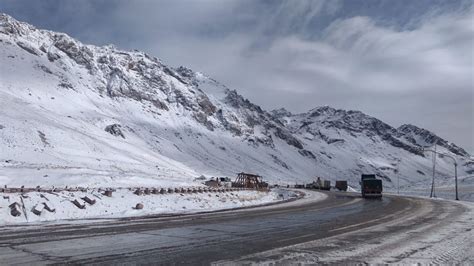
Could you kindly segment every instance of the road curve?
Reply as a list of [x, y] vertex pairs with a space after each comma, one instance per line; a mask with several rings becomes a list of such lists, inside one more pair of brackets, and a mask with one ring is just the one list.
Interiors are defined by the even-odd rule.
[[[424, 231], [440, 230], [448, 226], [450, 219], [457, 220], [462, 228], [472, 228], [472, 209], [460, 204], [444, 201], [434, 201], [416, 198], [385, 196], [380, 200], [362, 200], [358, 194], [330, 192], [324, 201], [292, 204], [231, 212], [186, 215], [178, 217], [153, 217], [117, 220], [95, 224], [79, 225], [48, 225], [17, 230], [11, 227], [0, 228], [0, 264], [94, 263], [99, 264], [121, 263], [186, 264], [228, 264], [233, 262], [248, 263], [270, 262], [286, 264], [295, 260], [310, 262], [371, 262], [370, 257], [376, 262], [403, 262], [410, 258], [417, 262], [417, 254], [429, 251], [432, 246], [425, 248], [413, 244], [416, 237], [423, 243]], [[446, 250], [436, 250], [440, 253], [418, 258], [424, 262], [469, 261], [469, 257], [457, 255], [470, 253], [463, 246]], [[470, 230], [455, 237], [465, 237], [464, 241], [474, 241]], [[414, 247], [407, 251], [402, 246], [409, 247], [410, 242]], [[441, 240], [449, 239], [449, 235], [443, 235]], [[392, 253], [398, 248], [400, 254]], [[408, 233], [409, 238], [400, 237]], [[389, 244], [383, 239], [390, 238]]]

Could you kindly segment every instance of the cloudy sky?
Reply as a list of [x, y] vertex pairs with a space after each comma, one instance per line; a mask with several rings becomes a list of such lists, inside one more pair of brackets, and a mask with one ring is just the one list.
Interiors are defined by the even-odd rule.
[[473, 64], [474, 14], [473, 1], [442, 0], [372, 0], [284, 1], [234, 0], [106, 1], [94, 0], [70, 1], [0, 0], [0, 11], [41, 28], [64, 32], [84, 42], [98, 45], [113, 44], [119, 48], [144, 50], [172, 66], [186, 66], [206, 73], [268, 110], [284, 107], [293, 112], [303, 112], [317, 106], [326, 105], [338, 108], [359, 110], [376, 117], [396, 127], [404, 123], [410, 123], [426, 128], [474, 153], [474, 103]]

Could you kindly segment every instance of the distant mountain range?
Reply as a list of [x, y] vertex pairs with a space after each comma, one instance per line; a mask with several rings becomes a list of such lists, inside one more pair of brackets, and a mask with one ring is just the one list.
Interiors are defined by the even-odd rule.
[[[172, 68], [156, 58], [139, 51], [123, 51], [110, 46], [101, 47], [85, 45], [63, 33], [37, 29], [29, 24], [20, 22], [5, 14], [0, 14], [0, 185], [56, 185], [114, 186], [187, 184], [199, 176], [233, 176], [242, 171], [260, 174], [269, 181], [284, 183], [306, 182], [318, 176], [331, 180], [342, 179], [357, 187], [360, 173], [375, 173], [385, 180], [385, 187], [395, 187], [395, 177], [404, 185], [430, 183], [432, 164], [430, 153], [423, 152], [422, 147], [437, 143], [438, 149], [458, 159], [460, 175], [473, 174], [474, 168], [466, 151], [426, 130], [412, 125], [405, 125], [395, 128], [375, 118], [358, 111], [339, 110], [327, 106], [315, 108], [303, 114], [293, 114], [283, 109], [266, 111], [207, 75], [184, 67]], [[449, 158], [439, 158], [437, 174], [442, 180], [452, 176], [453, 166]]]

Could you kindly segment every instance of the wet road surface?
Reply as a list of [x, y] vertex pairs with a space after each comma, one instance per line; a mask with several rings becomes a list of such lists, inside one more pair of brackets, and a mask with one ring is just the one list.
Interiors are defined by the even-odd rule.
[[[9, 228], [0, 228], [0, 264], [9, 264], [91, 263], [100, 264], [123, 263], [128, 264], [210, 264], [217, 261], [224, 264], [249, 256], [244, 262], [258, 262], [261, 258], [252, 254], [292, 245], [357, 231], [372, 226], [386, 223], [417, 212], [427, 200], [388, 196], [378, 200], [363, 200], [358, 194], [330, 192], [325, 200], [318, 202], [270, 208], [249, 209], [245, 211], [187, 215], [176, 217], [153, 217], [117, 220], [98, 224], [45, 226], [22, 229], [21, 231]], [[362, 241], [360, 237], [353, 241]], [[268, 260], [267, 254], [264, 258]]]

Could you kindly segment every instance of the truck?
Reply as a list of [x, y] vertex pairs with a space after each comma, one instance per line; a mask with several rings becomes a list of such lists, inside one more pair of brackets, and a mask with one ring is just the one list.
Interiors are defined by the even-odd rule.
[[330, 190], [331, 184], [330, 180], [324, 180], [323, 179], [322, 184], [320, 187], [321, 190]]
[[337, 180], [335, 183], [335, 188], [339, 190], [340, 191], [347, 191], [348, 185], [347, 186], [347, 181], [343, 180]]
[[362, 197], [365, 198], [378, 198], [382, 197], [382, 191], [383, 189], [382, 184], [382, 180], [375, 178], [377, 177], [373, 174], [362, 174], [361, 177], [361, 189]]
[[230, 188], [232, 184], [231, 179], [227, 177], [215, 177], [217, 178], [212, 177], [211, 179], [204, 182], [205, 185], [212, 187], [221, 187]]
[[228, 188], [232, 187], [232, 182], [230, 178], [228, 177], [218, 177], [217, 179], [219, 183], [219, 186], [223, 187]]
[[326, 190], [330, 190], [331, 184], [330, 180], [326, 180], [322, 179], [319, 177], [317, 177], [317, 180], [312, 182], [313, 183], [306, 184], [306, 188], [313, 189]]

